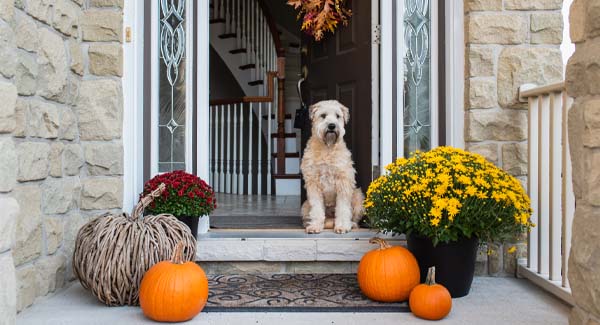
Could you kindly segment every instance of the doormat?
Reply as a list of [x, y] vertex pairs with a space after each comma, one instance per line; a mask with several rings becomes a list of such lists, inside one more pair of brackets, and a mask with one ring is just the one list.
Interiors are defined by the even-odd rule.
[[272, 275], [209, 275], [209, 295], [207, 304], [203, 311], [208, 312], [410, 312], [407, 302], [393, 303], [381, 303], [373, 301], [364, 296], [360, 291], [355, 274], [274, 274]]

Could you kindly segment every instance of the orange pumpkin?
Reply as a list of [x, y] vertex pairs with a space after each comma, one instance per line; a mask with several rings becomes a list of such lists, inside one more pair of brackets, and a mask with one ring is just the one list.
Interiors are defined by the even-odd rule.
[[208, 298], [208, 281], [203, 269], [193, 262], [184, 262], [182, 257], [183, 253], [183, 243], [178, 243], [171, 260], [163, 261], [156, 264], [147, 271], [141, 282], [139, 295], [140, 305], [145, 316], [155, 321], [168, 322], [180, 322], [190, 320], [204, 308]]
[[435, 267], [431, 267], [430, 266], [425, 284], [421, 284], [415, 287], [410, 294], [409, 303], [410, 308], [413, 314], [421, 318], [429, 320], [439, 320], [445, 317], [450, 312], [452, 305], [452, 301], [450, 293], [444, 286], [435, 283]]
[[407, 299], [412, 289], [420, 283], [420, 273], [416, 258], [405, 248], [397, 246], [393, 247], [384, 240], [380, 238], [373, 238], [368, 242], [380, 245], [380, 247], [365, 254], [360, 261], [357, 274], [358, 282], [361, 291], [369, 298], [376, 301], [387, 302], [392, 302], [403, 301]]

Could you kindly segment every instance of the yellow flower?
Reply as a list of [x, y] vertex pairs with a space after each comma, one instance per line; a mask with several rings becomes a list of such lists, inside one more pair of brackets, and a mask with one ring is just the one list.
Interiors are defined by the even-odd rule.
[[511, 254], [515, 253], [517, 249], [515, 246], [513, 246], [508, 249], [508, 253]]

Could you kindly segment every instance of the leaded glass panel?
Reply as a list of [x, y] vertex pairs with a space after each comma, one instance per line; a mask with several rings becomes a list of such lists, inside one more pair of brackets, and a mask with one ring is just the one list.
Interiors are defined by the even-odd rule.
[[431, 149], [431, 78], [430, 73], [431, 69], [430, 16], [430, 0], [405, 0], [403, 26], [404, 24], [404, 106], [403, 110], [404, 148], [404, 157], [417, 150], [425, 151]]
[[185, 163], [186, 96], [185, 53], [186, 45], [185, 41], [186, 27], [185, 20], [186, 16], [185, 7], [185, 0], [159, 0], [160, 21], [159, 26], [159, 91], [158, 126], [159, 130], [158, 157], [158, 172], [166, 172], [186, 168]]

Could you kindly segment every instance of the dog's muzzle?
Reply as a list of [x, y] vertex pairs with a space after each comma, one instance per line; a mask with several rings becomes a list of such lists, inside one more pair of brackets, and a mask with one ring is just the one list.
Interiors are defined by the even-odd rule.
[[336, 143], [339, 135], [339, 133], [335, 124], [332, 123], [328, 124], [328, 125], [324, 135], [324, 142], [329, 145]]

